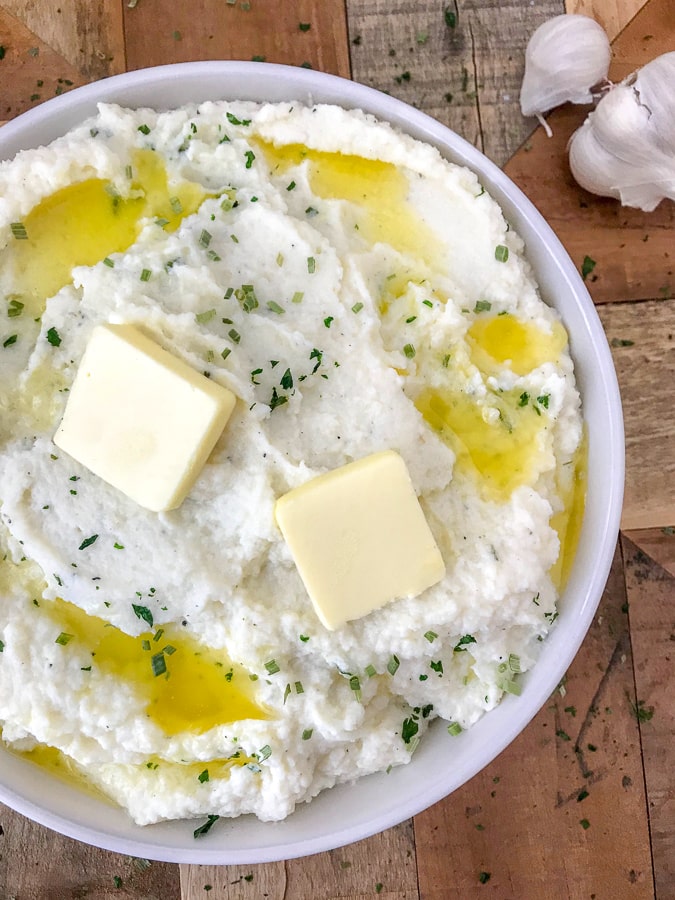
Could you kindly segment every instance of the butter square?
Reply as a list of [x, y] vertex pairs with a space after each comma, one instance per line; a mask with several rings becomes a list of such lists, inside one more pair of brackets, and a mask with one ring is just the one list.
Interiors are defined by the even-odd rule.
[[232, 392], [210, 380], [164, 349], [133, 325], [100, 325], [93, 330], [72, 386], [63, 419], [53, 439], [55, 444], [99, 477], [124, 493], [140, 505], [152, 511], [165, 511], [179, 506], [192, 487], [228, 420], [237, 399]]
[[352, 620], [360, 618], [396, 599], [416, 596], [445, 577], [445, 566], [418, 500], [404, 460], [394, 450], [376, 453], [317, 477], [279, 498], [275, 507], [276, 521], [290, 549], [300, 575], [320, 620], [328, 630], [334, 630]]

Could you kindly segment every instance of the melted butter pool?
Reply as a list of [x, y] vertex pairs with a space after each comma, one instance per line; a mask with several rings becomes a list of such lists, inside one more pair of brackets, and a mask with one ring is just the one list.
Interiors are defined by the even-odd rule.
[[469, 330], [467, 336], [473, 363], [484, 373], [491, 374], [500, 366], [507, 365], [516, 375], [524, 375], [547, 362], [557, 363], [563, 350], [567, 345], [567, 334], [561, 323], [554, 322], [550, 333], [546, 333], [530, 322], [524, 321], [508, 313], [503, 315], [477, 318]]
[[0, 265], [12, 272], [13, 290], [25, 304], [25, 313], [37, 318], [42, 314], [46, 300], [71, 281], [72, 268], [79, 265], [92, 265], [112, 254], [128, 249], [138, 237], [141, 219], [155, 216], [167, 231], [174, 231], [184, 217], [195, 212], [208, 195], [200, 184], [185, 182], [170, 186], [164, 162], [158, 154], [149, 150], [136, 150], [132, 158], [128, 196], [122, 197], [110, 182], [97, 178], [88, 179], [68, 186], [43, 199], [23, 220], [27, 236], [25, 240], [12, 240], [0, 254]]
[[300, 143], [278, 147], [269, 142], [257, 141], [273, 173], [277, 176], [307, 162], [309, 185], [315, 195], [323, 199], [348, 201], [358, 207], [361, 213], [357, 223], [360, 236], [369, 244], [385, 243], [402, 253], [423, 261], [430, 266], [438, 262], [442, 254], [438, 239], [409, 201], [410, 186], [406, 173], [393, 164], [356, 155], [313, 150]]
[[101, 619], [87, 614], [74, 605], [62, 600], [41, 602], [41, 607], [64, 634], [72, 636], [62, 648], [65, 654], [76, 643], [91, 653], [91, 665], [130, 684], [147, 700], [147, 716], [169, 736], [187, 732], [200, 734], [218, 725], [246, 719], [264, 719], [268, 716], [254, 700], [251, 680], [244, 669], [231, 663], [223, 654], [200, 644], [175, 627], [157, 628], [154, 633], [149, 631], [137, 637], [130, 636]]

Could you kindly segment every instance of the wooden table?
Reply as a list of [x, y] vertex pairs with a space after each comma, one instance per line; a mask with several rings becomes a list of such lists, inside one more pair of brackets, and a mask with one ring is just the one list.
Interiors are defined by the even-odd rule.
[[[414, 819], [361, 843], [306, 859], [244, 867], [179, 866], [126, 857], [75, 843], [0, 807], [0, 897], [21, 899], [106, 898], [325, 900], [399, 900], [489, 897], [513, 900], [675, 897], [675, 592], [675, 407], [673, 400], [675, 309], [675, 204], [667, 203], [649, 216], [588, 195], [573, 185], [565, 166], [563, 144], [584, 113], [571, 107], [553, 115], [555, 137], [550, 141], [520, 116], [517, 101], [527, 37], [540, 22], [564, 11], [563, 0], [522, 1], [501, 7], [499, 0], [246, 0], [61, 0], [60, 4], [27, 0], [0, 0], [0, 120], [9, 119], [39, 102], [87, 81], [143, 66], [203, 58], [262, 59], [320, 68], [387, 90], [444, 121], [504, 166], [546, 215], [579, 265], [586, 254], [597, 262], [588, 282], [615, 355], [626, 415], [627, 479], [623, 526], [611, 575], [595, 622], [563, 684], [523, 734], [501, 756], [463, 788]], [[567, 11], [584, 11], [601, 21], [614, 41], [613, 76], [618, 79], [657, 53], [675, 49], [675, 3], [669, 0], [568, 0]]]

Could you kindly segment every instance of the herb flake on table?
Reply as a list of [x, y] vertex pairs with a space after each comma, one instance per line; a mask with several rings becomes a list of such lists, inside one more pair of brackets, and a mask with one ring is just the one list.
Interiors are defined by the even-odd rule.
[[586, 255], [583, 260], [581, 268], [582, 279], [586, 281], [587, 277], [592, 273], [596, 265], [596, 261], [591, 258], [590, 256]]

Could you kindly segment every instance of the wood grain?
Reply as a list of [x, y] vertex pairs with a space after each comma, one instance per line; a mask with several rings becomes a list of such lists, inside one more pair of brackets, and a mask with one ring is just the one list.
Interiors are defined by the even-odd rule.
[[[206, 896], [211, 900], [250, 900], [254, 897], [270, 900], [288, 900], [292, 898], [318, 900], [418, 900], [416, 859], [412, 820], [350, 846], [302, 859], [252, 866], [215, 867], [211, 866], [181, 866], [182, 900], [201, 900]], [[205, 885], [210, 885], [210, 890], [205, 892]]]
[[460, 0], [445, 4], [429, 0], [347, 0], [353, 78], [397, 97], [425, 111], [467, 139], [501, 166], [533, 130], [533, 123], [520, 115], [519, 94], [524, 68], [524, 49], [532, 31], [550, 16], [563, 12], [562, 0], [543, 0], [534, 4], [512, 4], [506, 8], [496, 0]]
[[648, 898], [652, 898], [652, 872], [638, 726], [629, 704], [635, 703], [631, 652], [621, 558], [617, 552], [598, 614], [564, 682], [564, 696], [557, 692], [528, 727], [496, 761], [451, 796], [414, 819], [421, 896], [426, 900], [481, 897], [536, 898]]
[[[124, 5], [124, 28], [126, 43], [127, 66], [129, 70], [155, 65], [202, 59], [216, 59], [261, 60], [315, 68], [346, 77], [350, 75], [345, 9], [343, 3], [327, 3], [320, 0], [294, 0], [280, 5], [274, 0], [237, 0], [233, 4], [220, 0], [195, 0], [189, 3], [175, 3], [170, 0], [142, 0], [134, 8]], [[300, 23], [311, 26], [307, 30], [300, 29]]]
[[632, 647], [639, 664], [634, 668], [638, 704], [635, 711], [639, 724], [646, 785], [656, 892], [656, 896], [663, 899], [675, 897], [675, 762], [675, 609], [672, 604], [675, 593], [675, 579], [655, 563], [628, 539], [624, 537], [623, 544]]
[[672, 399], [672, 387], [675, 382], [675, 299], [636, 303], [603, 305], [598, 311], [611, 346], [622, 397], [626, 438], [626, 480], [622, 524], [623, 529], [671, 526], [675, 521], [675, 457], [672, 446], [675, 429], [675, 406]]
[[0, 62], [0, 119], [10, 119], [45, 100], [64, 92], [87, 81], [78, 70], [26, 27], [22, 21], [4, 9], [0, 2], [0, 44], [4, 49], [4, 55]]
[[625, 537], [648, 557], [669, 574], [675, 578], [675, 524], [658, 528], [651, 528], [625, 532]]
[[4, 900], [133, 900], [181, 900], [178, 866], [108, 852], [72, 840], [34, 823], [0, 804], [0, 897]]
[[94, 6], [87, 0], [61, 0], [57, 3], [37, 3], [32, 0], [2, 0], [0, 7], [16, 17], [48, 46], [82, 74], [87, 81], [122, 72], [125, 68], [124, 45], [121, 4], [116, 0], [103, 0]]
[[[650, 299], [670, 295], [675, 289], [673, 270], [675, 241], [675, 202], [663, 201], [652, 214], [623, 207], [617, 201], [593, 196], [576, 185], [569, 170], [565, 148], [572, 133], [583, 121], [589, 108], [566, 105], [547, 116], [554, 133], [549, 140], [540, 127], [506, 165], [505, 170], [536, 205], [556, 232], [579, 270], [586, 255], [597, 263], [587, 285], [595, 302], [600, 303], [618, 300]], [[613, 46], [614, 61], [609, 76], [617, 80], [656, 56], [674, 48], [672, 0], [650, 0], [619, 36]]]
[[577, 13], [586, 15], [594, 19], [602, 25], [612, 41], [640, 10], [645, 5], [645, 0], [566, 0], [566, 12], [571, 13]]

